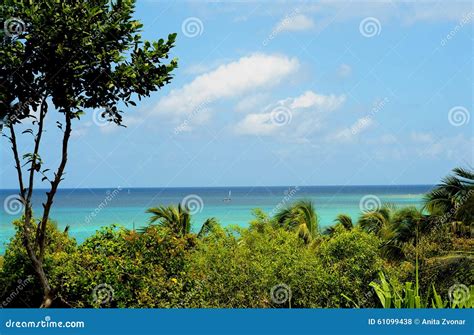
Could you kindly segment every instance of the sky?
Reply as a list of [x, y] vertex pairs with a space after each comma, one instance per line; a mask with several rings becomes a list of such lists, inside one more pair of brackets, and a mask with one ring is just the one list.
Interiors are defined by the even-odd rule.
[[[79, 121], [75, 121], [66, 176], [62, 184], [63, 188], [123, 187], [250, 186], [301, 185], [370, 185], [435, 184], [456, 166], [474, 166], [473, 73], [473, 30], [474, 10], [472, 2], [399, 2], [395, 1], [369, 2], [348, 1], [290, 2], [280, 1], [200, 2], [138, 0], [135, 17], [144, 23], [143, 33], [144, 39], [157, 40], [173, 32], [179, 34], [171, 56], [180, 59], [171, 84], [127, 109], [124, 118], [125, 128], [108, 124], [101, 119], [99, 110], [90, 111]], [[46, 163], [55, 168], [60, 154], [60, 133], [54, 126], [56, 114], [49, 112], [41, 156]], [[12, 156], [6, 139], [1, 139], [1, 188], [17, 188]], [[24, 153], [29, 151], [31, 138], [24, 134], [19, 143]]]

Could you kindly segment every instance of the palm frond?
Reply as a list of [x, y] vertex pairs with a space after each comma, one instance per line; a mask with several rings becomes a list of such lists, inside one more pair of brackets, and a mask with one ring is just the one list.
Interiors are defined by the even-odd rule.
[[213, 217], [206, 219], [206, 220], [203, 224], [197, 236], [199, 238], [201, 238], [207, 235], [219, 224], [217, 219], [214, 217]]

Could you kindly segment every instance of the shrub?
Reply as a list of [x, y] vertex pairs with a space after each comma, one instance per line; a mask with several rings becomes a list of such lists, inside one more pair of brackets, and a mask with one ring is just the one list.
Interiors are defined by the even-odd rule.
[[[4, 288], [0, 292], [0, 299], [3, 307], [39, 307], [42, 301], [43, 293], [35, 272], [30, 264], [30, 260], [25, 250], [19, 228], [23, 223], [19, 220], [13, 222], [17, 229], [16, 233], [11, 239], [7, 246], [3, 260], [3, 265], [0, 271], [0, 287]], [[76, 251], [77, 246], [75, 240], [68, 236], [67, 232], [60, 232], [54, 222], [49, 221], [46, 230], [47, 247], [45, 251], [45, 269], [46, 273], [52, 274], [63, 267], [70, 255], [73, 255]]]
[[[340, 229], [330, 238], [322, 242], [316, 250], [316, 257], [322, 261], [323, 267], [331, 276], [331, 281], [328, 286], [326, 296], [327, 300], [326, 307], [353, 307], [353, 303], [363, 307], [373, 306], [375, 304], [373, 293], [368, 288], [369, 283], [377, 278], [377, 274], [384, 264], [379, 254], [380, 240], [374, 235], [365, 232], [357, 228], [350, 231], [344, 229]], [[343, 294], [348, 297], [354, 302], [352, 302], [342, 296]]]

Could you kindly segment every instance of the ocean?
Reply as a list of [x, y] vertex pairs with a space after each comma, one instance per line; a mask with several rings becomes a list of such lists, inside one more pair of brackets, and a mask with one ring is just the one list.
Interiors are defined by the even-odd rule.
[[[370, 209], [382, 203], [390, 203], [399, 207], [406, 206], [422, 207], [423, 195], [431, 189], [434, 185], [425, 185], [391, 186], [297, 186], [263, 187], [164, 188], [80, 189], [62, 189], [58, 191], [51, 214], [51, 219], [55, 221], [61, 230], [70, 225], [69, 234], [81, 242], [102, 226], [116, 224], [129, 228], [137, 228], [147, 225], [150, 215], [145, 213], [146, 209], [157, 206], [175, 204], [186, 201], [192, 214], [192, 229], [197, 232], [206, 218], [215, 216], [223, 226], [233, 225], [246, 226], [252, 218], [252, 209], [260, 208], [269, 213], [273, 213], [279, 208], [298, 199], [309, 199], [313, 201], [319, 218], [321, 230], [331, 225], [338, 214], [346, 213], [356, 220], [363, 209]], [[4, 253], [6, 244], [14, 233], [12, 221], [21, 215], [21, 206], [17, 201], [17, 190], [0, 190], [0, 200], [3, 205], [3, 210], [0, 217], [0, 254]], [[41, 204], [45, 198], [45, 190], [36, 190], [33, 200], [34, 211], [40, 214]]]

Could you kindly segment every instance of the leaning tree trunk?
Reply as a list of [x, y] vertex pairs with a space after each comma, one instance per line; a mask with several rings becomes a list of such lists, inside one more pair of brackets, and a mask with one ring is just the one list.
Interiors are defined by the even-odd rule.
[[[62, 180], [67, 161], [67, 156], [68, 144], [71, 133], [71, 124], [72, 116], [70, 110], [64, 111], [66, 122], [62, 142], [61, 161], [52, 181], [50, 190], [47, 194], [47, 200], [43, 205], [44, 211], [41, 221], [38, 223], [35, 235], [32, 214], [32, 198], [34, 186], [34, 179], [35, 173], [40, 171], [41, 167], [38, 154], [44, 125], [44, 120], [47, 110], [46, 98], [43, 98], [40, 109], [40, 116], [38, 122], [38, 131], [35, 137], [35, 144], [33, 153], [30, 159], [30, 163], [28, 183], [28, 188], [24, 187], [22, 168], [19, 156], [19, 152], [13, 123], [9, 124], [11, 135], [10, 139], [16, 167], [20, 189], [20, 196], [25, 207], [24, 222], [21, 231], [23, 243], [29, 258], [43, 290], [43, 300], [40, 307], [45, 308], [51, 307], [56, 298], [55, 290], [50, 286], [48, 278], [44, 270], [44, 260], [46, 245], [46, 232], [48, 219], [55, 195], [59, 185]], [[68, 305], [66, 302], [62, 301], [62, 305]]]

